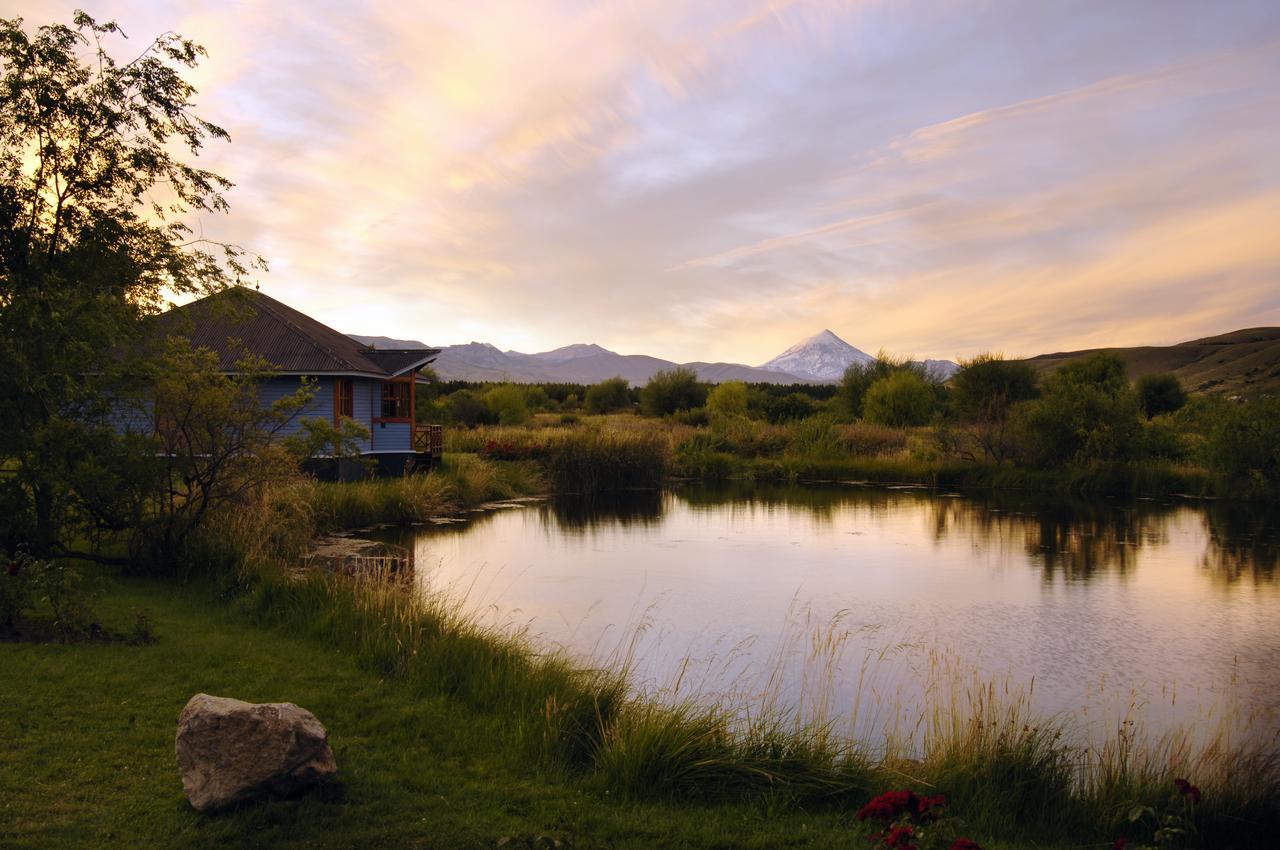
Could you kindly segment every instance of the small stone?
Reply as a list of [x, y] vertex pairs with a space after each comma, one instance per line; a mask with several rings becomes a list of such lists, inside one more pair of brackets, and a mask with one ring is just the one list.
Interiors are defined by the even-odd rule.
[[288, 796], [325, 781], [336, 773], [336, 765], [323, 724], [310, 712], [292, 703], [255, 704], [201, 693], [190, 698], [179, 718], [175, 747], [185, 795], [194, 808], [204, 813], [263, 796]]

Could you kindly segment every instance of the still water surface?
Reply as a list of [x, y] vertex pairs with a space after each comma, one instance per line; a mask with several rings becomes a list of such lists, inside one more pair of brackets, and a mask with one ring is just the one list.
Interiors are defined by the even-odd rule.
[[1035, 710], [1108, 729], [1136, 705], [1134, 715], [1152, 731], [1203, 721], [1230, 703], [1280, 711], [1280, 590], [1275, 573], [1280, 551], [1280, 522], [1271, 506], [1169, 501], [1038, 502], [1009, 498], [981, 500], [914, 489], [757, 485], [623, 494], [591, 502], [562, 497], [486, 511], [458, 524], [414, 527], [396, 541], [411, 553], [415, 580], [428, 590], [451, 593], [485, 622], [524, 628], [538, 639], [605, 663], [628, 659], [638, 687], [670, 694], [731, 695], [741, 703], [772, 701], [840, 717], [859, 712], [860, 734], [920, 701], [928, 682], [974, 674], [1030, 691]]

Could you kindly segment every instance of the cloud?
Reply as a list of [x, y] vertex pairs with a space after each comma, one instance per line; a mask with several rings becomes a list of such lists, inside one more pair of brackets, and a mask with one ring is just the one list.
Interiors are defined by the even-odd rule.
[[[307, 3], [221, 2], [105, 3], [99, 17], [117, 17], [133, 39], [173, 28], [206, 43], [211, 55], [196, 74], [202, 115], [230, 129], [234, 143], [208, 148], [205, 163], [235, 180], [231, 216], [201, 218], [202, 233], [250, 246], [273, 262], [263, 289], [342, 329], [447, 343], [479, 338], [529, 351], [583, 340], [680, 359], [761, 361], [828, 325], [860, 347], [948, 357], [993, 348], [1025, 354], [1083, 344], [1167, 341], [1275, 320], [1277, 193], [1280, 189], [1280, 90], [1280, 7], [1244, 1], [1210, 17], [1196, 2], [1142, 2], [1091, 8], [985, 2], [636, 2]], [[24, 2], [27, 21], [69, 19], [74, 3]]]

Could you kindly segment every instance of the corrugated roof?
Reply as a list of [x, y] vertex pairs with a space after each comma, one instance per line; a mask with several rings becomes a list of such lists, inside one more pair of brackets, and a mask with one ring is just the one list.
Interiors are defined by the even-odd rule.
[[375, 350], [258, 291], [239, 286], [173, 309], [159, 317], [164, 333], [188, 336], [194, 346], [207, 348], [218, 354], [220, 370], [233, 372], [245, 353], [262, 357], [281, 372], [315, 375], [330, 374], [363, 374], [379, 377], [394, 377], [429, 362], [439, 353], [438, 349]]

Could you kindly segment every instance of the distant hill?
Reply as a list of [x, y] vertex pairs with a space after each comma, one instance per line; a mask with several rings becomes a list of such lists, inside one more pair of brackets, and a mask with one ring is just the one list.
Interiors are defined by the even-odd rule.
[[[732, 380], [766, 383], [805, 383], [806, 379], [780, 371], [756, 368], [739, 364], [696, 362], [682, 364], [646, 355], [622, 355], [594, 344], [574, 344], [546, 352], [527, 354], [515, 351], [503, 351], [488, 343], [474, 342], [444, 347], [432, 366], [440, 377], [447, 380], [488, 381], [509, 381], [521, 383], [546, 383], [559, 382], [591, 384], [619, 376], [636, 385], [644, 384], [656, 372], [684, 366], [695, 371], [701, 380], [716, 383]], [[403, 348], [424, 346], [422, 342], [351, 334], [353, 339], [376, 348]]]
[[1147, 374], [1167, 372], [1176, 375], [1187, 390], [1247, 396], [1264, 395], [1280, 395], [1280, 327], [1262, 327], [1246, 329], [1169, 346], [1152, 346], [1094, 349], [1038, 355], [1026, 361], [1038, 370], [1049, 371], [1069, 361], [1104, 351], [1116, 354], [1125, 362], [1130, 378], [1137, 378]]

